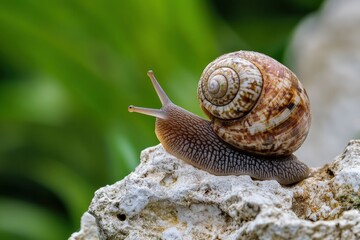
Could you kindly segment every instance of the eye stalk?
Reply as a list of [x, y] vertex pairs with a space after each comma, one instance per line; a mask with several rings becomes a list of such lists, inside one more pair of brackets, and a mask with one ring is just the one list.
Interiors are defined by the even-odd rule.
[[[134, 112], [158, 118], [165, 119], [167, 118], [167, 114], [161, 109], [156, 109], [140, 107], [139, 107], [131, 105], [127, 108], [129, 112]], [[164, 106], [172, 103], [156, 79], [154, 74], [152, 70], [149, 70], [147, 74], [150, 79], [157, 94], [162, 104], [162, 108]]]
[[151, 81], [158, 96], [163, 106], [169, 103], [171, 103], [171, 101], [156, 79], [154, 74], [152, 70], [149, 70], [147, 73], [147, 74]]

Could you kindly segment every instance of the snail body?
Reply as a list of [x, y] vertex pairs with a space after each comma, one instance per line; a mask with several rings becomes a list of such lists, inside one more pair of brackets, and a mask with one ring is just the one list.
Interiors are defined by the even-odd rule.
[[173, 104], [157, 82], [153, 73], [149, 70], [148, 74], [162, 103], [160, 110], [129, 106], [129, 112], [137, 112], [156, 117], [155, 133], [167, 152], [192, 165], [216, 175], [249, 175], [257, 180], [274, 179], [283, 184], [290, 184], [300, 181], [309, 175], [309, 169], [304, 163], [300, 162], [292, 152], [299, 148], [305, 139], [310, 126], [310, 115], [309, 100], [303, 87], [294, 74], [284, 66], [275, 60], [265, 55], [255, 52], [239, 51], [221, 56], [208, 65], [205, 69], [200, 79], [198, 89], [198, 96], [202, 109], [210, 119], [210, 121], [201, 118]]

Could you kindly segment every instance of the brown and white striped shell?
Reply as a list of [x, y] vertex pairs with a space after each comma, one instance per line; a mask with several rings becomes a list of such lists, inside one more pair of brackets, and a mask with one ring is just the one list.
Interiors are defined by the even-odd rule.
[[240, 149], [260, 155], [275, 156], [283, 156], [291, 154], [300, 147], [308, 134], [311, 118], [309, 100], [305, 90], [295, 75], [285, 66], [268, 56], [254, 52], [240, 51], [221, 56], [209, 64], [203, 72], [198, 85], [198, 96], [202, 109], [211, 118], [214, 130], [218, 136], [226, 142]]

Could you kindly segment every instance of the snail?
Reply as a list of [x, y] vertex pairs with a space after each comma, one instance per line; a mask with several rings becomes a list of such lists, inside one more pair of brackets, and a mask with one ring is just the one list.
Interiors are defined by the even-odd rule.
[[162, 104], [161, 110], [131, 106], [127, 107], [129, 112], [135, 112], [156, 117], [155, 132], [157, 137], [167, 152], [184, 161], [196, 167], [215, 175], [248, 175], [252, 178], [262, 180], [275, 179], [281, 184], [286, 185], [298, 182], [309, 176], [309, 169], [307, 165], [297, 159], [293, 152], [299, 148], [304, 141], [308, 133], [311, 119], [309, 99], [305, 90], [295, 74], [282, 64], [270, 57], [260, 53], [249, 51], [239, 51], [220, 56], [208, 65], [203, 71], [198, 86], [198, 97], [202, 109], [211, 120], [206, 120], [174, 104], [168, 97], [157, 81], [152, 71], [147, 72]]

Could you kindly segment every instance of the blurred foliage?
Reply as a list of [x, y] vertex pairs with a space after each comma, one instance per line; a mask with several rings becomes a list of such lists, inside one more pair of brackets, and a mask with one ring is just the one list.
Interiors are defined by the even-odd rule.
[[148, 1], [53, 0], [45, 1], [15, 0], [1, 0], [0, 5], [0, 222], [0, 239], [64, 239], [78, 229], [81, 215], [87, 208], [96, 189], [121, 179], [136, 167], [141, 149], [158, 143], [154, 133], [154, 118], [127, 113], [128, 104], [157, 108], [161, 105], [146, 76], [147, 70], [153, 69], [158, 79], [174, 102], [195, 113], [202, 115], [196, 99], [197, 80], [206, 64], [223, 53], [243, 49], [249, 49], [263, 52], [280, 60], [294, 28], [304, 16], [317, 9], [322, 1], [259, 1], [195, 1], [191, 0], [173, 1], [160, 0]]

